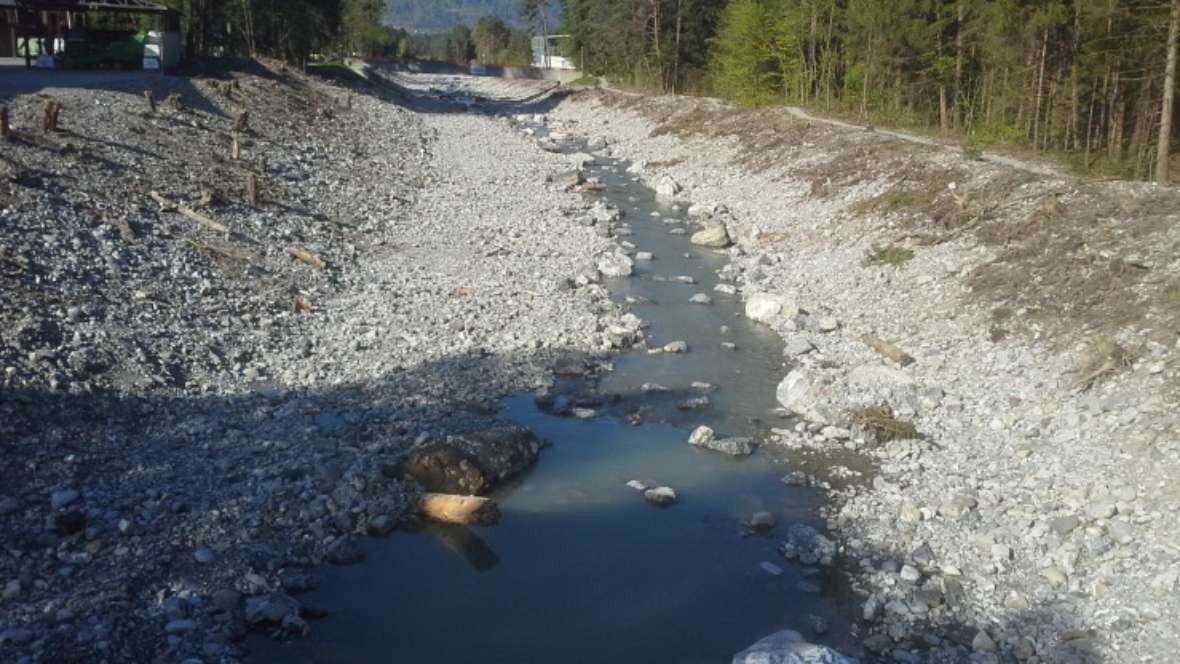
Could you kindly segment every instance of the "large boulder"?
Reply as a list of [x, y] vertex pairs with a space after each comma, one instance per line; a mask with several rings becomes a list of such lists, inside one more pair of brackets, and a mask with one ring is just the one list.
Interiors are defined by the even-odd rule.
[[710, 224], [703, 229], [693, 234], [690, 238], [691, 243], [695, 245], [714, 248], [725, 248], [730, 246], [732, 242], [725, 224]]
[[800, 633], [792, 630], [782, 630], [760, 640], [747, 649], [734, 656], [731, 664], [859, 664], [856, 659], [843, 655], [831, 648], [806, 642]]
[[776, 396], [779, 403], [790, 412], [808, 421], [824, 424], [828, 424], [834, 421], [838, 415], [837, 405], [842, 401], [841, 396], [843, 385], [834, 377], [806, 367], [799, 367], [790, 371], [777, 387]]
[[800, 309], [785, 295], [769, 293], [754, 293], [748, 297], [745, 306], [745, 316], [751, 320], [767, 325], [772, 325], [779, 321], [794, 318], [800, 314]]
[[501, 483], [518, 475], [535, 463], [543, 444], [530, 430], [514, 425], [509, 425], [449, 436], [443, 441], [431, 442], [411, 450], [399, 464], [398, 473], [402, 478], [415, 480], [428, 492], [470, 495], [484, 494]]
[[626, 277], [631, 275], [633, 271], [633, 260], [628, 256], [619, 252], [602, 253], [596, 260], [596, 267], [603, 276], [608, 277]]

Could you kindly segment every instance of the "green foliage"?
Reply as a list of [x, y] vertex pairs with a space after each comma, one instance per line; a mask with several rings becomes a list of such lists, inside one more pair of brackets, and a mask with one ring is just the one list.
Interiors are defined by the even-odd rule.
[[899, 267], [913, 259], [914, 253], [911, 249], [890, 244], [889, 245], [881, 246], [874, 245], [867, 254], [863, 263], [866, 266], [882, 266], [886, 265], [895, 267]]
[[781, 71], [777, 67], [774, 31], [766, 29], [771, 22], [770, 13], [760, 0], [733, 0], [722, 13], [716, 35], [711, 42], [712, 79], [714, 88], [723, 94], [749, 105], [764, 103], [777, 96], [775, 92], [782, 78]]
[[724, 95], [749, 106], [781, 100], [839, 114], [855, 114], [865, 121], [920, 129], [935, 128], [948, 135], [968, 136], [978, 144], [1014, 146], [1070, 155], [1083, 171], [1115, 171], [1143, 176], [1151, 172], [1159, 123], [1169, 3], [1153, 0], [703, 0], [564, 0], [564, 30], [572, 35], [571, 54], [594, 74], [611, 76], [619, 84], [678, 91], [693, 89]]
[[918, 433], [912, 421], [897, 418], [889, 404], [882, 405], [865, 407], [853, 410], [850, 414], [850, 420], [856, 426], [875, 436], [877, 442], [886, 443], [898, 440], [917, 439]]

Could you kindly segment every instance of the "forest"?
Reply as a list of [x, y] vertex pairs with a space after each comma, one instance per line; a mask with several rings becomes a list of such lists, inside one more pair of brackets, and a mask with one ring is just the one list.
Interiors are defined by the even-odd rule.
[[1167, 181], [1174, 108], [1175, 57], [1180, 0], [639, 0], [563, 0], [564, 30], [572, 35], [570, 55], [587, 70], [638, 87], [669, 92], [700, 92], [724, 95], [746, 105], [793, 104], [875, 123], [922, 129], [961, 137], [968, 151], [994, 144], [1062, 154], [1080, 171]]

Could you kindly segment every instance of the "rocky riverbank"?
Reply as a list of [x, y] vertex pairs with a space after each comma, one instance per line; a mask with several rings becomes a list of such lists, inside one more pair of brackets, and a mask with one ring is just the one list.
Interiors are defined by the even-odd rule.
[[1173, 479], [1180, 470], [1177, 404], [1176, 245], [1175, 192], [1146, 184], [1090, 182], [987, 161], [953, 148], [801, 119], [781, 110], [742, 111], [708, 99], [646, 97], [591, 90], [566, 99], [546, 118], [552, 127], [592, 138], [635, 164], [632, 171], [687, 207], [708, 227], [720, 218], [735, 241], [726, 275], [748, 300], [747, 313], [779, 331], [788, 346], [779, 403], [798, 422], [775, 429], [779, 444], [819, 458], [834, 450], [860, 452], [876, 464], [871, 483], [849, 484], [838, 476], [787, 479], [836, 484], [828, 520], [854, 584], [865, 596], [860, 634], [866, 655], [889, 661], [1168, 662], [1177, 648], [1177, 500]]
[[[0, 236], [3, 481], [0, 485], [0, 587], [0, 657], [8, 661], [234, 661], [242, 654], [237, 642], [249, 628], [300, 636], [323, 611], [293, 598], [316, 584], [316, 565], [356, 563], [363, 555], [358, 538], [390, 532], [414, 494], [393, 469], [406, 450], [464, 431], [491, 429], [499, 396], [548, 384], [551, 365], [577, 367], [622, 341], [610, 331], [621, 315], [596, 282], [595, 260], [609, 245], [592, 231], [562, 221], [585, 205], [553, 180], [568, 169], [566, 158], [537, 150], [490, 117], [409, 111], [374, 87], [344, 89], [282, 68], [247, 63], [152, 83], [153, 111], [140, 88], [55, 89], [6, 99], [17, 136], [4, 146]], [[42, 95], [61, 104], [59, 132], [41, 132]]]

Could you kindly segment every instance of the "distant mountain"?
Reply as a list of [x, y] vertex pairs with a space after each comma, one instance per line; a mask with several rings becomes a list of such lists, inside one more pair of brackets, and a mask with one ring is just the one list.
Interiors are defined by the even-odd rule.
[[[489, 15], [497, 16], [513, 27], [525, 28], [525, 21], [521, 14], [522, 0], [386, 0], [385, 17], [387, 24], [413, 32], [444, 32], [457, 25], [473, 25], [479, 18]], [[558, 2], [553, 2], [552, 19], [555, 26], [559, 12]]]

